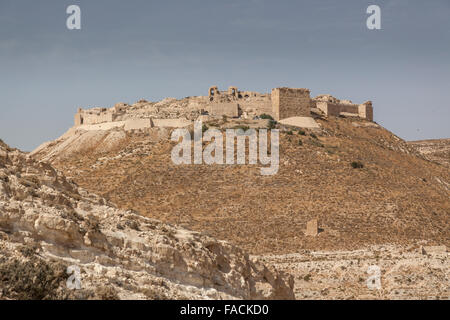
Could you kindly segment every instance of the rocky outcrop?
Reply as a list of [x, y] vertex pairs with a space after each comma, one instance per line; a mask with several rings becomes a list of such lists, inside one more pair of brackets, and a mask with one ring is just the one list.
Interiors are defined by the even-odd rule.
[[[46, 163], [36, 161], [17, 150], [13, 150], [2, 143], [0, 149], [0, 298], [94, 298], [153, 299], [158, 298], [211, 299], [293, 299], [292, 278], [267, 268], [258, 262], [250, 260], [247, 254], [235, 246], [208, 236], [146, 218], [130, 210], [119, 210], [100, 197], [86, 192]], [[66, 288], [67, 275], [63, 272], [69, 266], [78, 266], [81, 271], [81, 289], [72, 291]], [[13, 282], [15, 270], [28, 275], [29, 281]]]
[[428, 160], [433, 161], [445, 166], [450, 167], [450, 138], [446, 139], [425, 140], [417, 141], [412, 141], [407, 143], [416, 150], [425, 158]]

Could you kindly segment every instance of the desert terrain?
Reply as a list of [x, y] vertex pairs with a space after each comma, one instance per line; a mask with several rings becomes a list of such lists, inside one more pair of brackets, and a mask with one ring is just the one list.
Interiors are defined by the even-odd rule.
[[[130, 131], [117, 128], [89, 131], [72, 129], [60, 138], [39, 147], [29, 156], [40, 161], [47, 161], [82, 188], [105, 199], [122, 210], [175, 225], [228, 242], [242, 249], [277, 270], [293, 275], [295, 298], [302, 299], [392, 299], [399, 298], [450, 299], [448, 247], [450, 243], [449, 215], [450, 173], [445, 163], [445, 147], [433, 148], [440, 157], [439, 161], [415, 143], [408, 143], [374, 122], [345, 115], [334, 117], [316, 111], [313, 116], [320, 128], [300, 128], [277, 123], [276, 128], [280, 130], [280, 170], [275, 176], [260, 176], [260, 165], [174, 165], [169, 154], [176, 143], [170, 140], [172, 128], [154, 128]], [[205, 128], [267, 128], [270, 122], [222, 117], [210, 118], [204, 120]], [[382, 269], [382, 290], [370, 291], [366, 286], [367, 268], [374, 263]], [[169, 115], [189, 103], [188, 98], [179, 100], [169, 99], [157, 103], [158, 111]], [[306, 236], [306, 223], [317, 218], [319, 228], [316, 236]], [[140, 102], [129, 107], [130, 114], [142, 112], [155, 104]], [[423, 247], [437, 248], [437, 253], [427, 254]]]

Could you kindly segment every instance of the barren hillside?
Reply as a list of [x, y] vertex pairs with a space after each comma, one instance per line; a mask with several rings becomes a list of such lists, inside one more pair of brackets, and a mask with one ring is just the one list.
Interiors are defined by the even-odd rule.
[[414, 148], [427, 159], [431, 161], [434, 161], [443, 165], [450, 167], [450, 139], [434, 139], [436, 140], [431, 140], [411, 141], [407, 143]]
[[[253, 254], [280, 254], [296, 252], [301, 249], [327, 250], [344, 249], [356, 249], [370, 245], [390, 243], [410, 244], [422, 239], [432, 244], [450, 245], [450, 232], [448, 222], [450, 210], [449, 194], [450, 174], [448, 168], [425, 160], [404, 141], [385, 129], [371, 122], [359, 119], [330, 117], [317, 119], [321, 127], [320, 131], [285, 129], [280, 135], [280, 170], [275, 176], [261, 176], [258, 165], [174, 165], [169, 155], [175, 143], [168, 141], [170, 130], [156, 128], [132, 133], [117, 129], [106, 131], [81, 131], [43, 146], [33, 156], [49, 160], [80, 186], [106, 198], [122, 209], [133, 209], [145, 216], [176, 224], [229, 241], [244, 248]], [[316, 237], [309, 237], [304, 234], [306, 222], [317, 217], [322, 232]], [[206, 125], [224, 127], [227, 119]], [[352, 168], [352, 162], [363, 165], [363, 168]]]
[[[267, 298], [288, 299], [293, 298], [290, 278], [275, 271], [271, 271], [260, 263], [251, 261], [245, 252], [223, 241], [144, 217], [133, 212], [116, 208], [103, 199], [80, 188], [46, 163], [36, 161], [17, 150], [10, 148], [0, 140], [0, 299], [119, 299], [262, 299]], [[81, 289], [72, 291], [65, 286], [69, 276], [66, 272], [67, 266], [76, 266], [80, 268]]]
[[[259, 257], [266, 265], [271, 265], [278, 270], [289, 272], [294, 278], [296, 299], [365, 299], [387, 299], [392, 300], [403, 299], [450, 299], [450, 263], [449, 254], [444, 246], [438, 246], [434, 247], [422, 246], [427, 241], [420, 241], [415, 244], [403, 246], [395, 245], [377, 245], [349, 251], [344, 250], [324, 251], [318, 251], [300, 250], [296, 253], [280, 255], [266, 255]], [[379, 287], [376, 291], [368, 287], [369, 278], [375, 274], [368, 271], [375, 266], [379, 268]]]

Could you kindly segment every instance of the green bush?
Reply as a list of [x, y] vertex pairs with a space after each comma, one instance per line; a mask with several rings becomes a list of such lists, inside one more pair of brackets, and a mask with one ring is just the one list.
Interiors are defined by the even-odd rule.
[[303, 144], [302, 140], [300, 139], [299, 138], [298, 145], [300, 146], [304, 145]]
[[289, 135], [293, 135], [293, 133], [294, 132], [290, 131], [285, 132]]
[[262, 114], [258, 117], [261, 119], [265, 119], [274, 120], [273, 117], [267, 114]]
[[234, 129], [241, 129], [245, 131], [246, 131], [250, 129], [249, 126], [242, 125], [238, 125], [233, 128]]
[[359, 168], [363, 168], [364, 166], [362, 162], [360, 161], [353, 161], [351, 164], [351, 166], [355, 169]]
[[310, 136], [315, 139], [317, 139], [317, 136], [313, 133], [311, 133]]
[[274, 120], [270, 120], [268, 125], [268, 129], [274, 129], [276, 126], [277, 122]]
[[305, 136], [306, 134], [307, 133], [303, 130], [299, 130], [298, 133], [300, 135], [301, 135]]

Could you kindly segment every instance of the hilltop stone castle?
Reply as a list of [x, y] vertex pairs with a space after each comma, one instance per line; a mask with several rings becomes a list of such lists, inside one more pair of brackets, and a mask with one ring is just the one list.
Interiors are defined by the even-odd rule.
[[292, 88], [273, 88], [271, 94], [261, 94], [254, 92], [245, 91], [241, 92], [235, 87], [231, 87], [225, 92], [220, 92], [216, 86], [209, 88], [209, 98], [210, 102], [209, 109], [211, 115], [227, 115], [237, 117], [244, 112], [257, 110], [257, 113], [270, 115], [276, 120], [281, 120], [292, 117], [299, 116], [307, 117], [311, 116], [311, 109], [318, 109], [328, 116], [338, 116], [342, 115], [355, 116], [373, 121], [373, 110], [372, 103], [369, 101], [362, 104], [354, 104], [348, 100], [339, 100], [329, 95], [322, 95], [312, 99], [310, 97], [310, 90], [302, 88], [298, 89]]
[[282, 122], [286, 119], [302, 117], [306, 118], [311, 117], [313, 113], [328, 116], [337, 116], [358, 117], [373, 122], [373, 110], [372, 103], [368, 101], [362, 104], [355, 104], [348, 100], [340, 100], [328, 95], [321, 95], [311, 99], [309, 89], [299, 88], [289, 88], [285, 87], [272, 89], [271, 93], [262, 94], [257, 92], [241, 91], [236, 87], [232, 86], [225, 91], [220, 91], [216, 85], [209, 88], [207, 96], [189, 97], [179, 100], [172, 98], [168, 98], [156, 103], [141, 100], [132, 105], [120, 103], [111, 108], [103, 108], [79, 109], [75, 116], [75, 127], [82, 127], [86, 129], [99, 130], [122, 126], [127, 130], [155, 127], [183, 127], [189, 125], [193, 120], [220, 117], [252, 119], [263, 114], [272, 116], [276, 120]]

